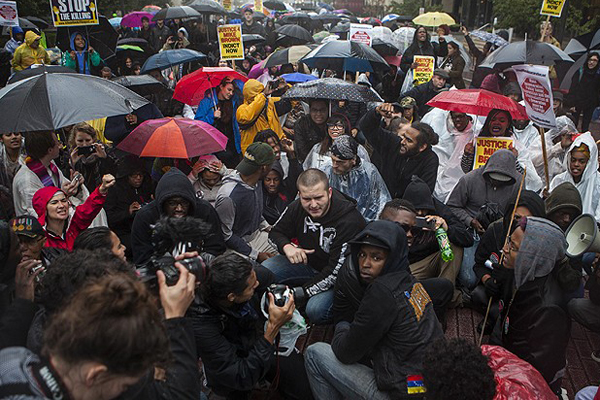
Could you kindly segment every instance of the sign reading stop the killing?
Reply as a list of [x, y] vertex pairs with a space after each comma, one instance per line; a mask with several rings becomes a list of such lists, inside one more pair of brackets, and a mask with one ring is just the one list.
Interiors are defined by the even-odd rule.
[[54, 27], [64, 26], [97, 25], [99, 25], [97, 5], [94, 0], [50, 0], [51, 11]]
[[516, 74], [522, 93], [527, 114], [530, 120], [534, 123], [544, 128], [556, 128], [556, 121], [553, 106], [553, 99], [551, 86], [549, 76], [549, 68], [546, 66], [530, 65], [520, 65], [512, 67]]
[[373, 28], [372, 25], [364, 24], [358, 24], [352, 23], [350, 26], [349, 37], [350, 41], [358, 42], [368, 45], [366, 46], [371, 46], [373, 37], [372, 36], [372, 32]]

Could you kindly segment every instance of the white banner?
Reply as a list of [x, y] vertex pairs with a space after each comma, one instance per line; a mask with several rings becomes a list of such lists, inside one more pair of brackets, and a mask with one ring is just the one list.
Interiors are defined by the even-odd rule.
[[549, 77], [549, 67], [536, 65], [518, 65], [512, 67], [516, 74], [523, 97], [527, 114], [532, 122], [537, 125], [544, 128], [556, 128], [556, 121], [553, 106], [553, 98], [551, 85]]
[[371, 46], [373, 38], [372, 33], [373, 28], [372, 25], [364, 24], [358, 24], [352, 23], [350, 26], [349, 36], [348, 37], [350, 41], [362, 43], [368, 45], [366, 46]]
[[18, 18], [17, 5], [15, 1], [5, 1], [1, 0], [0, 3], [0, 26], [19, 26]]

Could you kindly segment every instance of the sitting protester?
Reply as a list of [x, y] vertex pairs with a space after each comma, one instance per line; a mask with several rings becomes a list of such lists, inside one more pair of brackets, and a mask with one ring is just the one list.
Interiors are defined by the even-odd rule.
[[197, 196], [207, 201], [213, 206], [215, 203], [219, 189], [223, 186], [223, 177], [232, 171], [224, 166], [223, 162], [213, 155], [209, 155], [199, 157], [188, 177], [192, 183]]
[[125, 262], [126, 260], [125, 254], [126, 248], [121, 242], [117, 235], [107, 227], [97, 227], [93, 228], [89, 228], [80, 233], [75, 240], [73, 247], [73, 250], [78, 250], [82, 249], [89, 250], [109, 250], [114, 255]]
[[[270, 172], [264, 178], [262, 182], [263, 196], [263, 217], [271, 226], [275, 224], [281, 216], [289, 204], [295, 199], [297, 192], [295, 182], [287, 181], [283, 179], [284, 173], [280, 163], [276, 161], [272, 164]], [[289, 183], [293, 183], [291, 188]]]
[[254, 142], [261, 142], [269, 144], [273, 150], [275, 155], [275, 160], [279, 162], [283, 171], [283, 177], [284, 179], [293, 181], [294, 186], [298, 176], [303, 170], [303, 165], [297, 160], [294, 141], [286, 137], [280, 139], [274, 131], [269, 129], [260, 132], [254, 137]]

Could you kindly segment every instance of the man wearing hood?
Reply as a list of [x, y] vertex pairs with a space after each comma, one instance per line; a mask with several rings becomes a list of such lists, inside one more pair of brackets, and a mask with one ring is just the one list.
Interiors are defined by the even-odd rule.
[[432, 107], [426, 104], [434, 97], [441, 92], [447, 90], [446, 84], [449, 79], [448, 71], [441, 69], [435, 69], [431, 80], [426, 83], [421, 84], [400, 95], [399, 99], [402, 99], [406, 97], [410, 97], [416, 100], [419, 115], [423, 116], [430, 111]]
[[67, 67], [72, 69], [81, 74], [91, 75], [91, 66], [98, 67], [102, 60], [98, 52], [95, 51], [91, 46], [87, 46], [87, 42], [83, 35], [79, 32], [73, 32], [70, 37], [70, 52], [65, 52], [63, 59], [63, 64]]
[[382, 399], [394, 398], [403, 399], [422, 398], [425, 391], [421, 375], [423, 356], [427, 347], [433, 340], [443, 337], [443, 332], [434, 312], [431, 300], [423, 286], [410, 274], [406, 235], [398, 224], [387, 221], [373, 221], [349, 243], [350, 247], [348, 261], [340, 271], [336, 284], [334, 305], [335, 333], [331, 344], [317, 343], [309, 347], [305, 354], [305, 362], [314, 397], [320, 399], [355, 398]]
[[24, 37], [24, 33], [23, 29], [18, 26], [11, 27], [11, 38], [5, 43], [4, 49], [14, 55], [15, 50], [23, 43]]
[[[327, 176], [320, 170], [310, 169], [301, 174], [297, 182], [300, 197], [292, 202], [272, 229], [269, 238], [277, 247], [281, 254], [266, 261], [263, 265], [274, 273], [278, 282], [291, 285], [303, 285], [296, 290], [303, 291], [308, 301], [306, 305], [306, 313], [311, 323], [322, 324], [328, 323], [332, 320], [333, 288], [337, 275], [346, 258], [347, 242], [365, 226], [365, 220], [356, 208], [354, 201], [330, 187]], [[297, 295], [297, 300], [303, 296]]]
[[438, 143], [438, 136], [428, 124], [420, 123], [404, 126], [397, 132], [390, 132], [382, 128], [381, 119], [387, 117], [391, 117], [394, 112], [394, 105], [385, 103], [369, 111], [361, 121], [358, 126], [374, 149], [374, 154], [377, 153], [380, 160], [379, 170], [387, 186], [392, 198], [401, 198], [413, 175], [420, 177], [433, 192], [436, 182], [439, 162], [438, 157], [431, 148]]
[[373, 164], [358, 157], [358, 143], [352, 136], [343, 135], [334, 139], [331, 149], [331, 163], [326, 164], [323, 171], [329, 178], [329, 182], [331, 187], [356, 200], [358, 210], [366, 220], [370, 221], [376, 219], [385, 205], [392, 198], [378, 170]]
[[44, 48], [40, 46], [40, 42], [41, 36], [36, 34], [34, 31], [27, 31], [25, 35], [25, 42], [22, 44], [15, 50], [12, 61], [12, 66], [14, 71], [20, 71], [26, 69], [34, 64], [42, 64], [49, 65], [51, 62], [50, 57]]
[[152, 241], [152, 226], [163, 216], [178, 218], [189, 216], [200, 219], [210, 225], [210, 230], [204, 239], [202, 246], [203, 256], [206, 260], [219, 255], [226, 251], [220, 227], [220, 222], [217, 214], [209, 203], [196, 197], [192, 184], [184, 173], [175, 168], [171, 168], [158, 182], [155, 199], [136, 212], [131, 231], [131, 242], [133, 254], [133, 263], [138, 266], [143, 265], [149, 261], [154, 252]]
[[582, 210], [583, 208], [581, 196], [576, 187], [571, 182], [563, 182], [552, 190], [550, 194], [545, 200], [545, 211], [548, 219], [556, 224], [565, 232], [576, 217], [582, 214]]
[[284, 136], [275, 103], [279, 101], [280, 97], [269, 97], [274, 90], [271, 85], [263, 86], [263, 84], [254, 79], [250, 79], [244, 84], [243, 91], [244, 102], [237, 108], [236, 117], [240, 128], [241, 142], [241, 152], [245, 152], [247, 147], [254, 141], [254, 138], [258, 132], [269, 129], [273, 130], [281, 138]]
[[308, 114], [303, 115], [295, 122], [293, 130], [294, 134], [294, 142], [298, 159], [302, 163], [304, 162], [314, 145], [322, 141], [328, 133], [327, 121], [329, 117], [329, 106], [327, 101], [322, 99], [313, 99], [309, 101], [309, 110]]

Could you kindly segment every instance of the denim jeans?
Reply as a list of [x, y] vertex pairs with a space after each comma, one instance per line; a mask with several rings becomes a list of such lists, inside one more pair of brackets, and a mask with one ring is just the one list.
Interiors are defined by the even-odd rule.
[[391, 397], [385, 392], [380, 391], [377, 386], [373, 369], [359, 363], [349, 364], [343, 364], [338, 360], [329, 344], [320, 342], [309, 346], [305, 352], [305, 363], [309, 381], [314, 396], [316, 400], [324, 399], [328, 400], [359, 399], [387, 400]]
[[[262, 262], [262, 265], [274, 274], [276, 282], [290, 286], [301, 286], [320, 272], [304, 264], [292, 264], [285, 255], [278, 255]], [[306, 305], [306, 314], [310, 323], [319, 324], [327, 324], [333, 322], [333, 315], [332, 311], [333, 305], [334, 291], [333, 288], [310, 297]]]
[[575, 400], [593, 400], [595, 396], [598, 391], [598, 387], [596, 386], [589, 386], [580, 390], [575, 396]]
[[464, 288], [468, 289], [469, 291], [473, 290], [476, 285], [478, 280], [473, 268], [474, 264], [475, 255], [480, 239], [479, 235], [475, 233], [474, 236], [474, 243], [472, 247], [464, 248], [463, 255], [462, 264], [461, 264], [457, 279], [458, 283]]

